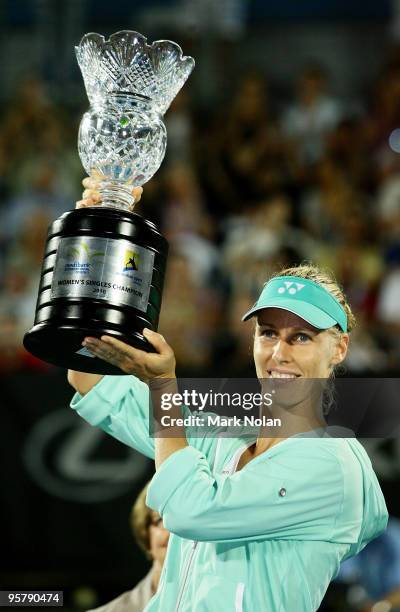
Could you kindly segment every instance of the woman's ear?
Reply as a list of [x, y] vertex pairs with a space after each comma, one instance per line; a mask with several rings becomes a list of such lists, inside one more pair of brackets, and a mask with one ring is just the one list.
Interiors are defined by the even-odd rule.
[[347, 353], [349, 342], [349, 333], [341, 333], [339, 338], [335, 337], [334, 342], [334, 352], [331, 363], [332, 366], [338, 365], [340, 363], [345, 359]]

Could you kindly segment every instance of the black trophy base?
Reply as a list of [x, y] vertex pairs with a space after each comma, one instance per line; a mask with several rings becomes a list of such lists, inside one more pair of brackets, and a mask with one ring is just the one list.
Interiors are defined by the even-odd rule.
[[82, 342], [86, 336], [99, 338], [103, 335], [109, 335], [129, 345], [147, 352], [154, 352], [154, 349], [141, 333], [135, 332], [130, 335], [125, 335], [105, 327], [90, 328], [81, 326], [73, 327], [66, 325], [55, 325], [49, 322], [36, 325], [24, 336], [24, 347], [32, 354], [46, 362], [61, 367], [82, 372], [115, 375], [127, 374], [119, 368], [107, 362], [92, 355], [86, 348], [82, 346]]
[[81, 344], [86, 336], [100, 337], [108, 335], [136, 348], [149, 352], [155, 351], [142, 334], [144, 327], [157, 331], [165, 272], [168, 244], [155, 225], [138, 214], [104, 207], [93, 207], [68, 212], [52, 223], [49, 229], [42, 268], [34, 325], [24, 336], [24, 346], [30, 353], [46, 362], [61, 367], [83, 372], [120, 375], [125, 373], [119, 368], [94, 356]]

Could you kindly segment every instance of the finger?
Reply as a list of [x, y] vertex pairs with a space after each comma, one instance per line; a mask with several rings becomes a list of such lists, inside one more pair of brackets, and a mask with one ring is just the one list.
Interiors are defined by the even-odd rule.
[[93, 189], [85, 189], [82, 195], [84, 200], [85, 199], [92, 198], [96, 200], [100, 200], [100, 193], [97, 191]]
[[107, 344], [96, 339], [85, 339], [82, 344], [93, 354], [98, 357], [108, 362], [121, 368], [125, 365], [127, 355], [121, 351], [117, 350], [113, 347]]
[[99, 205], [101, 202], [101, 200], [90, 198], [86, 198], [76, 202], [76, 208], [81, 208], [88, 207], [96, 205]]
[[101, 350], [106, 352], [111, 350], [106, 346], [105, 346], [103, 342], [97, 338], [93, 337], [85, 337], [84, 341], [83, 339], [82, 345], [89, 348], [94, 351], [94, 350], [99, 351]]
[[109, 336], [102, 336], [101, 340], [106, 344], [113, 347], [126, 357], [132, 358], [134, 360], [138, 362], [142, 361], [147, 356], [146, 352], [131, 346], [113, 337]]
[[98, 190], [102, 182], [103, 181], [95, 179], [92, 177], [86, 177], [82, 182], [83, 186], [90, 189]]
[[90, 177], [97, 181], [101, 180], [100, 181], [105, 179], [106, 178], [104, 174], [102, 174], [99, 170], [95, 169], [93, 169], [90, 174]]
[[[97, 193], [101, 182], [101, 181], [100, 178], [105, 178], [100, 176], [99, 178], [95, 178], [92, 176], [85, 177], [82, 181], [83, 187], [87, 190], [92, 190]], [[139, 202], [141, 198], [144, 189], [140, 186], [132, 188], [132, 194], [135, 198], [135, 202]], [[129, 180], [128, 183], [129, 185]]]
[[133, 188], [132, 193], [133, 197], [134, 195], [135, 203], [138, 203], [140, 200], [143, 192], [143, 188], [141, 186]]
[[83, 199], [76, 202], [76, 208], [82, 208], [87, 207], [93, 205], [93, 204], [90, 200], [84, 199]]
[[120, 356], [110, 352], [107, 352], [101, 349], [93, 350], [92, 351], [89, 346], [90, 353], [91, 351], [95, 356], [112, 365], [124, 370], [125, 359]]
[[147, 328], [143, 328], [143, 334], [150, 343], [157, 351], [159, 353], [165, 355], [171, 353], [172, 351], [171, 347], [167, 343], [165, 339], [162, 335]]
[[[136, 376], [145, 381], [147, 380], [145, 361], [147, 358], [147, 353], [134, 348], [112, 337], [107, 336], [103, 336], [107, 341], [111, 340], [111, 342], [106, 342], [93, 337], [86, 337], [82, 344], [88, 348], [94, 355], [118, 367], [125, 372]], [[112, 345], [118, 343], [118, 348]]]

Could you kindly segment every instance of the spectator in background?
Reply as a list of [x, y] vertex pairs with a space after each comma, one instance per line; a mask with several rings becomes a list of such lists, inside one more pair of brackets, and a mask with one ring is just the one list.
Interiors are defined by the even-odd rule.
[[165, 121], [168, 137], [168, 144], [166, 152], [166, 159], [167, 163], [176, 162], [190, 162], [192, 158], [194, 139], [193, 128], [192, 111], [187, 89], [182, 89], [174, 99], [165, 117]]
[[235, 377], [242, 378], [255, 376], [254, 366], [249, 358], [251, 356], [253, 337], [253, 329], [251, 325], [243, 325], [241, 318], [243, 312], [250, 309], [254, 301], [253, 296], [249, 293], [234, 291], [228, 302], [226, 321], [226, 326], [224, 329], [218, 349], [223, 357], [215, 360], [217, 364], [221, 364], [221, 376]]
[[29, 157], [35, 154], [48, 130], [58, 129], [58, 113], [47, 97], [44, 85], [40, 79], [33, 77], [28, 77], [20, 82], [14, 96], [10, 101], [2, 123], [1, 128], [4, 140], [7, 144], [7, 157], [9, 165], [8, 171], [11, 179], [11, 173], [16, 167], [19, 161], [23, 158]]
[[390, 163], [397, 157], [389, 147], [389, 137], [393, 130], [400, 126], [400, 108], [399, 104], [400, 94], [400, 63], [385, 65], [380, 75], [374, 84], [370, 104], [370, 108], [363, 127], [366, 141], [366, 153], [372, 156], [378, 170]]
[[66, 130], [64, 126], [62, 109], [53, 105], [47, 97], [44, 84], [41, 80], [31, 77], [22, 81], [14, 97], [10, 102], [0, 129], [6, 153], [6, 165], [5, 170], [10, 181], [12, 177], [11, 190], [18, 193], [29, 190], [30, 181], [35, 182], [38, 173], [38, 167], [50, 167], [50, 171], [53, 175], [52, 183], [58, 185], [53, 193], [54, 199], [61, 197], [69, 198], [69, 205], [62, 210], [71, 208], [77, 194], [73, 179], [82, 171], [76, 151], [75, 133], [70, 130]]
[[363, 208], [362, 214], [366, 212], [366, 196], [353, 185], [352, 178], [342, 164], [331, 158], [325, 156], [315, 167], [314, 181], [309, 189], [303, 193], [300, 204], [301, 224], [315, 239], [330, 244], [334, 247], [342, 240], [342, 233], [348, 214]]
[[400, 520], [390, 516], [386, 531], [370, 543], [357, 555], [342, 563], [337, 581], [347, 583], [349, 587], [347, 597], [350, 610], [362, 612], [394, 612], [400, 610]]
[[168, 240], [173, 241], [183, 235], [197, 237], [207, 244], [215, 236], [215, 227], [214, 220], [206, 210], [203, 197], [197, 177], [193, 167], [185, 160], [168, 165], [165, 169], [163, 175], [163, 180], [166, 192], [161, 210], [161, 228]]
[[43, 210], [37, 208], [21, 219], [21, 225], [14, 239], [10, 240], [9, 248], [5, 260], [3, 283], [4, 292], [0, 299], [0, 303], [8, 304], [19, 320], [21, 343], [23, 334], [32, 325], [34, 315], [41, 268], [47, 230], [50, 220], [49, 215]]
[[387, 258], [388, 268], [382, 279], [377, 302], [377, 318], [380, 324], [381, 332], [385, 339], [386, 345], [393, 368], [398, 368], [400, 353], [400, 310], [399, 306], [400, 302], [400, 246], [397, 246], [388, 253]]
[[375, 215], [377, 219], [378, 224], [377, 228], [383, 244], [388, 245], [396, 242], [400, 242], [400, 167], [396, 172], [390, 173], [383, 179], [378, 187]]
[[342, 106], [338, 100], [329, 95], [328, 90], [327, 75], [324, 69], [318, 64], [310, 64], [304, 68], [299, 77], [297, 87], [296, 99], [287, 109], [282, 118], [282, 127], [285, 134], [288, 138], [298, 145], [301, 160], [306, 165], [314, 163], [320, 159], [324, 153], [326, 136], [338, 125], [343, 113]]
[[383, 350], [378, 341], [376, 336], [371, 329], [371, 324], [363, 312], [357, 311], [357, 326], [354, 330], [352, 341], [352, 345], [348, 353], [346, 368], [353, 374], [360, 373], [366, 375], [368, 374], [372, 376], [388, 369], [389, 364], [387, 352]]
[[0, 373], [10, 373], [24, 368], [45, 371], [52, 369], [48, 364], [30, 355], [23, 347], [22, 342], [24, 333], [30, 328], [33, 323], [46, 233], [50, 218], [44, 210], [37, 208], [21, 219], [21, 225], [13, 238], [9, 239], [2, 267], [0, 301]]
[[163, 295], [163, 305], [161, 310], [159, 326], [160, 333], [173, 339], [176, 353], [179, 357], [182, 367], [179, 374], [183, 376], [201, 372], [210, 367], [212, 342], [219, 315], [219, 304], [218, 293], [208, 286], [202, 277], [193, 260], [179, 245], [175, 244], [175, 249], [170, 251]]
[[376, 196], [376, 202], [374, 216], [377, 222], [377, 232], [384, 249], [400, 241], [400, 132], [400, 109], [399, 105], [400, 93], [400, 61], [396, 63], [389, 63], [383, 71], [376, 83], [374, 89], [370, 113], [366, 119], [364, 129], [366, 140], [366, 154], [372, 159], [373, 177]]
[[0, 375], [6, 375], [17, 371], [23, 367], [26, 353], [22, 346], [21, 341], [18, 316], [9, 308], [8, 309], [3, 303], [0, 307]]
[[[242, 214], [230, 218], [226, 224], [226, 231], [223, 249], [223, 259], [226, 272], [230, 277], [233, 285], [239, 288], [248, 287], [252, 290], [259, 287], [266, 275], [272, 272], [274, 268], [274, 259], [282, 249], [295, 249], [300, 259], [312, 259], [318, 251], [318, 244], [303, 230], [292, 225], [293, 205], [288, 195], [282, 192], [278, 192], [264, 199], [246, 207]], [[256, 263], [262, 264], [260, 269]], [[257, 268], [261, 272], [255, 274]], [[278, 268], [280, 260], [278, 256]], [[243, 272], [246, 271], [245, 278]]]
[[346, 168], [354, 186], [364, 191], [370, 189], [371, 177], [371, 162], [369, 158], [366, 154], [366, 143], [364, 129], [363, 117], [359, 114], [353, 112], [343, 118], [331, 132], [327, 136], [325, 144], [326, 148], [325, 156], [336, 161], [341, 163], [342, 167]]
[[[28, 228], [32, 218], [39, 219], [39, 218], [46, 219], [42, 235], [35, 235], [40, 240], [36, 246], [37, 249], [44, 246], [43, 241], [46, 236], [48, 224], [70, 208], [70, 202], [62, 195], [57, 195], [54, 183], [54, 176], [51, 167], [37, 166], [37, 172], [31, 181], [27, 181], [27, 186], [26, 190], [7, 201], [3, 209], [0, 213], [0, 235], [3, 241], [11, 246], [18, 238], [18, 236], [26, 231], [24, 228]], [[40, 258], [43, 254], [43, 250], [35, 256]]]
[[277, 122], [270, 107], [269, 97], [264, 79], [259, 75], [254, 73], [246, 76], [240, 83], [237, 91], [227, 107], [217, 114], [206, 145], [207, 150], [200, 161], [203, 179], [209, 188], [211, 200], [219, 202], [218, 209], [213, 208], [213, 213], [220, 218], [224, 213], [229, 215], [240, 211], [246, 202], [263, 198], [267, 194], [284, 188], [291, 181], [292, 161], [290, 151], [281, 137]]
[[368, 222], [363, 207], [354, 200], [352, 207], [342, 211], [335, 220], [338, 244], [330, 244], [326, 241], [320, 252], [319, 262], [330, 267], [340, 279], [357, 311], [363, 312], [366, 318], [373, 318], [373, 296], [384, 269], [384, 263], [381, 249], [374, 235], [374, 226]]
[[142, 612], [146, 605], [157, 590], [167, 550], [169, 532], [164, 528], [161, 517], [157, 513], [146, 506], [145, 502], [148, 484], [146, 485], [138, 496], [132, 509], [130, 520], [132, 530], [135, 540], [146, 556], [152, 563], [150, 570], [142, 580], [130, 591], [124, 593], [115, 599], [91, 612]]
[[11, 99], [0, 126], [0, 170], [2, 165], [6, 178], [3, 188], [6, 196], [3, 203], [0, 220], [0, 240], [4, 241], [9, 236], [13, 236], [19, 228], [22, 218], [30, 215], [33, 209], [42, 208], [47, 210], [51, 219], [55, 219], [67, 210], [71, 210], [78, 194], [79, 181], [82, 170], [76, 147], [76, 131], [67, 128], [72, 122], [69, 116], [65, 122], [64, 110], [50, 102], [46, 94], [44, 83], [39, 79], [31, 77], [22, 81], [13, 99]]

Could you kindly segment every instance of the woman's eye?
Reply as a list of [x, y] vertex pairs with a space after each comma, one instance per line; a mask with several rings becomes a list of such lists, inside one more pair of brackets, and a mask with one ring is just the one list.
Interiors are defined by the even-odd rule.
[[303, 333], [299, 333], [294, 337], [296, 341], [300, 343], [304, 343], [312, 339], [310, 337], [309, 335]]
[[274, 330], [269, 329], [265, 329], [261, 331], [261, 335], [268, 338], [272, 338], [276, 335], [275, 334]]

